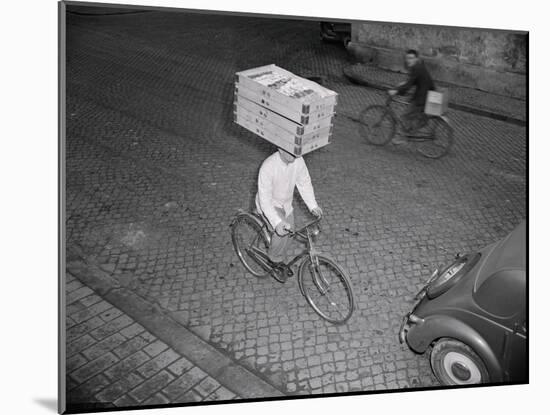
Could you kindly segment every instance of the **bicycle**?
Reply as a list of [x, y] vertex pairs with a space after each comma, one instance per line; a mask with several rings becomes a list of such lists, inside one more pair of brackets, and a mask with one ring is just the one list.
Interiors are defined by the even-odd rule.
[[406, 140], [418, 143], [416, 148], [419, 153], [426, 157], [436, 159], [442, 157], [448, 152], [454, 141], [453, 137], [454, 131], [444, 116], [430, 115], [422, 112], [413, 120], [417, 123], [411, 130], [407, 131], [406, 127], [401, 117], [399, 117], [391, 106], [392, 102], [406, 103], [406, 102], [395, 100], [393, 96], [389, 96], [386, 101], [385, 105], [371, 105], [367, 107], [360, 113], [359, 120], [361, 133], [371, 144], [381, 146], [387, 144], [394, 136], [397, 130], [398, 125], [405, 134]]
[[298, 265], [298, 282], [301, 293], [316, 313], [328, 322], [335, 324], [344, 324], [351, 316], [355, 308], [353, 291], [349, 278], [343, 269], [333, 260], [320, 254], [314, 246], [313, 239], [319, 234], [320, 229], [317, 225], [321, 216], [297, 230], [288, 230], [289, 237], [298, 239], [305, 243], [306, 248], [288, 263], [283, 265], [272, 263], [267, 254], [274, 231], [271, 226], [261, 214], [239, 210], [230, 225], [233, 245], [241, 262], [250, 273], [259, 278], [264, 278], [276, 272], [286, 273], [287, 278], [294, 275], [293, 266]]

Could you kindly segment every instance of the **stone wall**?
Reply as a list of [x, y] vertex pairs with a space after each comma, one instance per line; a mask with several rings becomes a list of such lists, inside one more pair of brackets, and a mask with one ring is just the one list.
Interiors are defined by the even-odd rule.
[[352, 28], [352, 40], [348, 48], [360, 61], [372, 63], [382, 68], [397, 71], [404, 71], [404, 52], [408, 49], [416, 49], [436, 80], [479, 89], [497, 94], [525, 99], [526, 93], [527, 47], [527, 37], [525, 33], [492, 30], [383, 23], [353, 23]]

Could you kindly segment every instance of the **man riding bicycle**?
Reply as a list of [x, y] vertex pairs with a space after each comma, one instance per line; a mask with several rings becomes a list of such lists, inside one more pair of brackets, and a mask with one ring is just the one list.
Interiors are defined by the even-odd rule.
[[[294, 218], [292, 202], [295, 187], [297, 187], [302, 198], [312, 214], [318, 217], [322, 215], [322, 211], [316, 201], [308, 169], [302, 157], [297, 157], [279, 148], [277, 152], [268, 157], [262, 164], [259, 172], [258, 183], [258, 191], [256, 197], [256, 209], [264, 216], [274, 229], [268, 253], [270, 260], [278, 265], [283, 265], [283, 260], [289, 239], [288, 233], [294, 226]], [[274, 275], [277, 279], [281, 279], [281, 275]]]
[[[409, 73], [408, 80], [395, 89], [391, 89], [387, 92], [391, 95], [404, 94], [412, 87], [415, 86], [415, 91], [411, 100], [407, 111], [403, 117], [406, 123], [405, 128], [406, 131], [412, 131], [418, 125], [414, 122], [420, 120], [420, 116], [424, 111], [428, 91], [436, 89], [433, 81], [422, 60], [419, 59], [418, 54], [416, 50], [411, 49], [406, 52], [405, 63]], [[400, 144], [407, 141], [394, 139], [393, 143]]]

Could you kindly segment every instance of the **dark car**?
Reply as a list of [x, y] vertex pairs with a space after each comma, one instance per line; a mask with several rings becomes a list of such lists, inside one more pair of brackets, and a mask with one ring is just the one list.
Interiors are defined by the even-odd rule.
[[335, 41], [342, 42], [346, 48], [351, 39], [351, 24], [342, 22], [320, 22], [320, 34], [321, 40], [326, 41]]
[[430, 360], [434, 374], [443, 385], [457, 385], [487, 383], [526, 383], [528, 378], [526, 302], [526, 224], [524, 220], [515, 230], [502, 240], [488, 246], [479, 252], [457, 257], [453, 263], [441, 271], [436, 270], [417, 296], [417, 301], [411, 312], [404, 317], [399, 334], [400, 341], [408, 344], [409, 348], [418, 353], [424, 353], [432, 346]]

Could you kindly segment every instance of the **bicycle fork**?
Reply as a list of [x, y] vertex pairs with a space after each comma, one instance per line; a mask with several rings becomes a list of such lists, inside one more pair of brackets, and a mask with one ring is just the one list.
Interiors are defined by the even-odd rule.
[[326, 295], [330, 289], [330, 285], [326, 278], [325, 278], [321, 269], [317, 254], [314, 249], [311, 249], [310, 254], [310, 270], [313, 276], [313, 280], [315, 285], [319, 291], [322, 295]]

